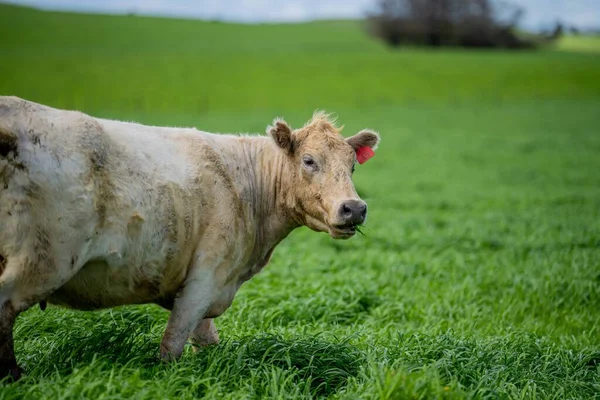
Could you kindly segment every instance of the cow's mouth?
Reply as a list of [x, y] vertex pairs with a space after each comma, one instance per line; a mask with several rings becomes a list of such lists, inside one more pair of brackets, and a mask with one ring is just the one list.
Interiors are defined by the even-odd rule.
[[333, 226], [330, 230], [330, 234], [333, 238], [340, 239], [346, 239], [351, 237], [355, 235], [357, 229], [357, 225], [351, 224], [347, 224], [345, 225], [339, 225]]

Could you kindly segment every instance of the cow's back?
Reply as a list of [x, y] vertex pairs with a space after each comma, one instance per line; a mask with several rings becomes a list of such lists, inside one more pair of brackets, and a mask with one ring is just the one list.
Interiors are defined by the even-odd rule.
[[[55, 296], [58, 303], [88, 302], [82, 308], [109, 306], [119, 303], [143, 302], [177, 286], [185, 274], [186, 259], [191, 257], [194, 243], [201, 231], [203, 206], [208, 207], [211, 196], [207, 196], [185, 151], [191, 136], [186, 130], [158, 128], [93, 118], [79, 112], [59, 110], [11, 97], [1, 97], [0, 102], [0, 134], [1, 142], [0, 148], [13, 150], [0, 152], [0, 216], [3, 227], [0, 231], [0, 255], [20, 254], [31, 261], [23, 268], [38, 276], [55, 273], [66, 274], [81, 270]], [[94, 298], [85, 299], [87, 293], [95, 293]], [[110, 299], [112, 303], [104, 304], [104, 299]], [[109, 293], [112, 288], [121, 293]]]

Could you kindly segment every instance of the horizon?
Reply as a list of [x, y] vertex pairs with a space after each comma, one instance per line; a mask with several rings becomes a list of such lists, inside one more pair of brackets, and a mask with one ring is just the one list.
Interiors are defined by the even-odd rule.
[[[0, 3], [30, 7], [38, 10], [92, 14], [129, 15], [212, 21], [249, 24], [296, 23], [324, 20], [362, 20], [377, 2], [373, 0], [285, 0], [285, 7], [281, 7], [282, 0], [205, 0], [201, 3], [193, 0], [179, 0], [175, 2], [166, 0], [44, 0], [1, 0]], [[510, 2], [523, 8], [525, 13], [518, 27], [526, 30], [537, 31], [551, 29], [558, 21], [567, 27], [574, 26], [581, 30], [600, 30], [600, 4], [595, 0], [580, 0], [576, 2], [568, 0], [558, 0], [551, 2], [544, 0], [522, 0]]]

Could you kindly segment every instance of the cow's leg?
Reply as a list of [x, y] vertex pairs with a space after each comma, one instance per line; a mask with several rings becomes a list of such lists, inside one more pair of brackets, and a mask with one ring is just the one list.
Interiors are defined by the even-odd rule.
[[187, 281], [186, 282], [174, 302], [172, 311], [161, 343], [160, 354], [162, 361], [168, 361], [179, 358], [183, 352], [185, 343], [206, 313], [216, 297], [216, 283], [212, 274], [206, 274], [202, 277], [197, 277]]
[[194, 351], [197, 351], [201, 347], [207, 346], [219, 343], [219, 335], [212, 318], [203, 318], [194, 330], [191, 336]]
[[[21, 372], [16, 362], [13, 341], [13, 327], [18, 314], [28, 309], [46, 298], [75, 274], [76, 270], [70, 268], [70, 263], [65, 260], [51, 258], [50, 253], [43, 253], [44, 257], [36, 256], [32, 251], [33, 256], [9, 256], [5, 258], [5, 268], [0, 275], [0, 379], [8, 375], [16, 379], [20, 378]], [[60, 268], [54, 268], [58, 265], [67, 265]]]
[[18, 312], [11, 300], [14, 288], [15, 274], [10, 265], [9, 260], [5, 257], [0, 255], [0, 380], [8, 377], [17, 380], [21, 377], [21, 372], [16, 361], [16, 357], [14, 352], [13, 329]]
[[14, 351], [13, 334], [13, 327], [17, 316], [17, 312], [13, 307], [10, 301], [6, 301], [0, 308], [0, 380], [8, 376], [14, 380], [18, 380], [21, 375], [20, 369], [17, 364]]
[[[205, 318], [201, 320], [193, 331], [190, 338], [192, 340], [193, 350], [196, 351], [201, 347], [202, 347], [219, 343], [219, 335], [213, 320], [212, 318]], [[167, 310], [172, 311], [173, 307], [173, 299], [160, 299], [156, 304]]]

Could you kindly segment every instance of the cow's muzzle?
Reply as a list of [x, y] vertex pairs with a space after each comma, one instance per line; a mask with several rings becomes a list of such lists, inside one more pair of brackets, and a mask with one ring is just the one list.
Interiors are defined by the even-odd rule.
[[338, 213], [339, 217], [340, 225], [353, 226], [362, 224], [365, 220], [367, 213], [367, 206], [365, 202], [361, 200], [348, 200], [341, 204]]
[[339, 238], [348, 238], [354, 235], [356, 231], [356, 227], [365, 221], [367, 213], [367, 206], [365, 202], [361, 200], [346, 200], [339, 206], [337, 222], [333, 227], [332, 236]]

